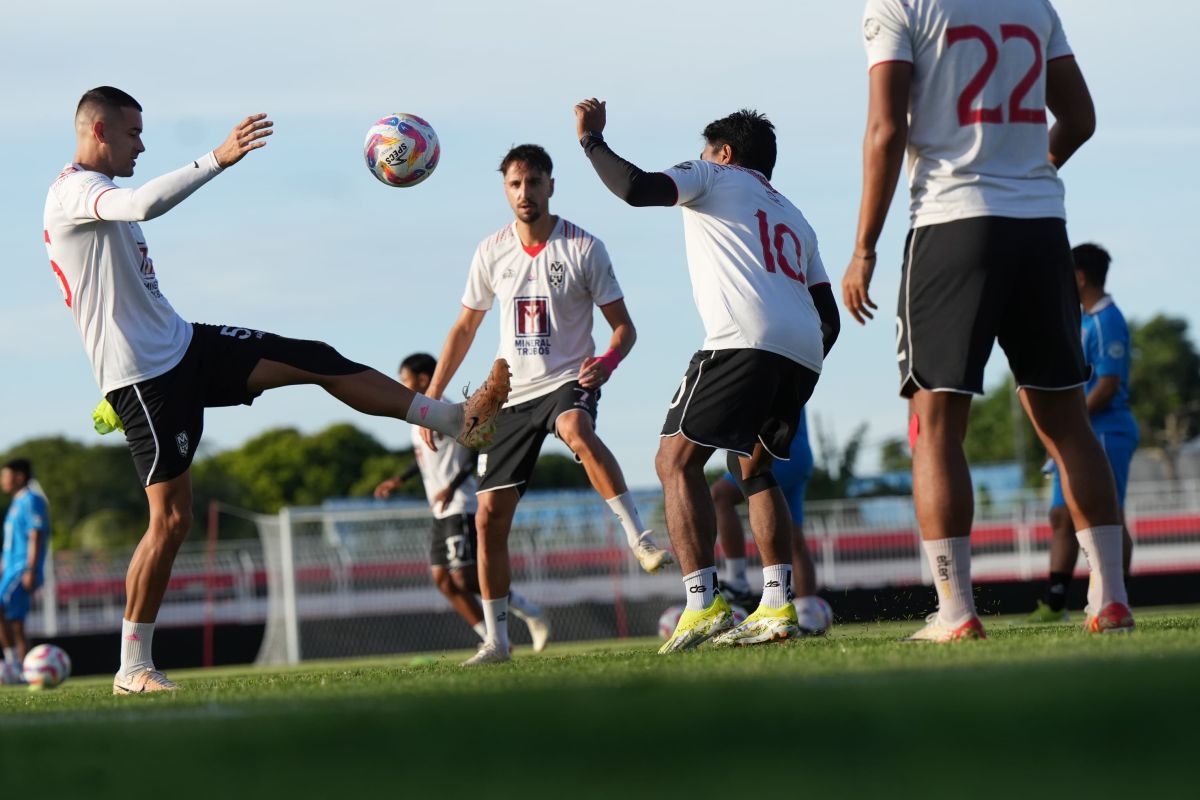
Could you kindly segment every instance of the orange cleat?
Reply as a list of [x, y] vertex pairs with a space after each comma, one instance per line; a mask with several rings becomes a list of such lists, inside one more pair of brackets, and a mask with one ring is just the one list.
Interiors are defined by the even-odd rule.
[[1135, 629], [1134, 618], [1128, 606], [1121, 603], [1113, 602], [1104, 607], [1098, 614], [1087, 613], [1084, 625], [1085, 632], [1092, 633], [1128, 633]]
[[938, 618], [938, 614], [934, 613], [928, 616], [924, 627], [901, 640], [905, 642], [924, 642], [947, 643], [966, 640], [986, 639], [986, 634], [981, 622], [977, 616], [972, 616], [963, 623], [953, 626], [942, 624]]

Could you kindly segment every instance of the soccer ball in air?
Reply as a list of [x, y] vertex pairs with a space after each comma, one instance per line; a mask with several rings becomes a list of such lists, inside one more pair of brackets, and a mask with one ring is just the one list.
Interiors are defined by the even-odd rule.
[[71, 660], [64, 650], [52, 644], [42, 644], [30, 649], [23, 662], [23, 677], [31, 689], [48, 689], [58, 686], [69, 677], [71, 670]]
[[364, 156], [368, 168], [377, 179], [391, 187], [410, 187], [422, 182], [435, 170], [440, 157], [440, 147], [436, 133], [424, 119], [413, 115], [398, 113], [380, 119], [368, 130], [364, 146]]
[[[666, 609], [659, 618], [658, 627], [659, 637], [664, 640], [669, 639], [674, 632], [679, 620], [685, 609], [685, 605], [675, 605]], [[738, 625], [746, 619], [747, 612], [739, 606], [731, 606], [734, 625]]]

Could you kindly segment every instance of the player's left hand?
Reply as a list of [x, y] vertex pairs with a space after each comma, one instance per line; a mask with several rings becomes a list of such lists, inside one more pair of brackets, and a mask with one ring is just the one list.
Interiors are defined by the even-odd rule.
[[433, 498], [433, 505], [440, 512], [444, 512], [453, 496], [454, 492], [447, 486], [438, 491]]
[[854, 256], [847, 268], [842, 280], [843, 300], [844, 305], [857, 322], [864, 324], [875, 317], [871, 312], [879, 308], [869, 296], [869, 289], [876, 263], [876, 257], [873, 253], [870, 257]]
[[587, 132], [602, 133], [606, 123], [606, 112], [605, 101], [601, 101], [595, 98], [590, 98], [579, 102], [574, 108], [576, 116], [577, 128], [577, 138], [581, 139]]
[[35, 580], [34, 572], [31, 570], [27, 570], [22, 574], [21, 583], [27, 592], [33, 592]]
[[585, 360], [581, 365], [577, 378], [583, 388], [592, 389], [604, 385], [612, 373], [600, 358], [593, 357]]
[[272, 134], [273, 123], [264, 112], [249, 116], [237, 124], [224, 142], [213, 151], [220, 168], [226, 168], [235, 164], [251, 151], [266, 146], [265, 138]]

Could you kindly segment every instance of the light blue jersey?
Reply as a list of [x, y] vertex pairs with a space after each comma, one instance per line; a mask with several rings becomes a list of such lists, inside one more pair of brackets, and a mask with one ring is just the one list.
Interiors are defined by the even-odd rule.
[[[788, 461], [773, 461], [772, 472], [785, 496], [793, 521], [797, 525], [802, 525], [804, 520], [804, 501], [807, 484], [812, 475], [814, 464], [814, 459], [809, 440], [807, 426], [806, 409], [802, 408], [796, 433], [791, 443]], [[729, 482], [741, 486], [731, 473], [727, 472], [724, 477]]]
[[1118, 390], [1107, 406], [1092, 413], [1091, 418], [1092, 426], [1097, 433], [1115, 433], [1138, 437], [1138, 428], [1129, 406], [1129, 391], [1131, 356], [1131, 341], [1125, 318], [1107, 294], [1101, 301], [1082, 315], [1082, 338], [1085, 360], [1093, 369], [1084, 391], [1090, 393], [1101, 377], [1114, 376], [1119, 380]]
[[37, 584], [42, 583], [44, 563], [50, 532], [48, 506], [45, 497], [24, 487], [14, 496], [7, 513], [4, 524], [3, 563], [3, 578], [0, 583], [6, 586], [15, 578], [19, 578], [27, 568], [30, 534], [34, 530], [42, 532], [35, 578]]

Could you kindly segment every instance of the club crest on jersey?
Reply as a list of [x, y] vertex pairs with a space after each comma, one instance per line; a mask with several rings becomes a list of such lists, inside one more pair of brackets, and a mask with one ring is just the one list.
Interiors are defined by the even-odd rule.
[[514, 297], [514, 304], [516, 336], [514, 344], [517, 355], [524, 356], [550, 355], [550, 331], [549, 298], [541, 296]]
[[548, 269], [548, 277], [551, 288], [561, 288], [565, 282], [565, 263], [561, 262], [550, 262]]
[[180, 456], [186, 458], [188, 454], [190, 445], [189, 438], [186, 431], [181, 431], [175, 435], [175, 440]]

